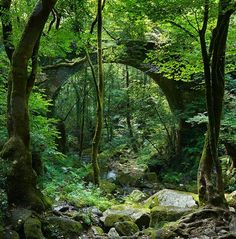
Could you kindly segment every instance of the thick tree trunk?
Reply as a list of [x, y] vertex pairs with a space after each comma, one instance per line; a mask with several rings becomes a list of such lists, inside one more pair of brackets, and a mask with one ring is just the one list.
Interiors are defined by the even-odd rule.
[[48, 205], [43, 195], [37, 188], [37, 176], [32, 167], [32, 158], [30, 150], [30, 138], [28, 104], [29, 96], [35, 80], [35, 73], [37, 66], [35, 59], [32, 58], [32, 70], [30, 75], [28, 78], [28, 69], [29, 59], [36, 54], [34, 54], [37, 49], [40, 36], [51, 10], [56, 2], [56, 0], [38, 1], [38, 2], [26, 26], [21, 39], [12, 57], [11, 72], [9, 76], [9, 96], [8, 113], [9, 111], [8, 123], [9, 141], [5, 144], [1, 154], [2, 156], [11, 162], [11, 170], [7, 178], [7, 194], [9, 206], [20, 206], [33, 208], [34, 210], [43, 211]]

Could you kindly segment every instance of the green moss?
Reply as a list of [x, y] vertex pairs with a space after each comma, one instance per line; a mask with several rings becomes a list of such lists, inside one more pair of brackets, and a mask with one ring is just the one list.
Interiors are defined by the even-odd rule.
[[128, 197], [126, 197], [125, 201], [128, 203], [133, 203], [131, 204], [141, 202], [146, 196], [144, 193], [138, 190], [134, 190]]
[[75, 221], [67, 218], [54, 217], [50, 217], [48, 218], [47, 218], [43, 225], [44, 231], [47, 236], [52, 239], [65, 238], [74, 238], [78, 236], [82, 232], [83, 228], [80, 222]]
[[148, 228], [144, 230], [143, 231], [144, 235], [147, 236], [149, 237], [147, 238], [153, 239], [157, 239], [158, 238], [157, 235], [157, 230], [153, 228]]
[[100, 185], [101, 190], [105, 192], [106, 193], [110, 194], [110, 193], [114, 192], [117, 187], [116, 184], [113, 183], [105, 180], [101, 180]]
[[144, 207], [149, 208], [150, 208], [150, 209], [154, 207], [159, 206], [159, 201], [156, 195], [154, 195], [152, 196], [145, 201], [144, 203]]
[[104, 225], [107, 227], [113, 227], [115, 223], [120, 222], [129, 221], [133, 221], [133, 220], [130, 216], [123, 214], [117, 214], [113, 213], [115, 214], [110, 214], [105, 218]]
[[229, 206], [234, 207], [236, 207], [236, 193], [234, 192], [230, 194], [225, 194], [226, 199]]
[[115, 223], [115, 228], [117, 232], [118, 232], [120, 236], [132, 236], [139, 231], [139, 228], [138, 227], [134, 222], [130, 221], [125, 221], [123, 222], [119, 222]]
[[92, 234], [96, 236], [104, 236], [105, 233], [104, 232], [102, 228], [98, 226], [92, 226], [91, 229]]
[[24, 225], [24, 231], [26, 239], [44, 239], [44, 237], [41, 230], [41, 223], [39, 219], [30, 217], [30, 218], [27, 219]]
[[161, 206], [157, 206], [151, 209], [151, 219], [150, 226], [155, 228], [159, 228], [163, 226], [165, 223], [178, 220], [179, 219], [184, 215], [192, 211], [190, 209], [173, 207]]

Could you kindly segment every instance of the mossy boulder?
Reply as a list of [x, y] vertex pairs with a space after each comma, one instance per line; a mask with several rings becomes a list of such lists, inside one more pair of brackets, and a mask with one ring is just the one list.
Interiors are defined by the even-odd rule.
[[198, 205], [194, 198], [197, 196], [192, 193], [179, 191], [175, 190], [167, 189], [163, 189], [152, 196], [145, 201], [144, 205], [147, 207], [152, 208], [158, 206], [176, 207], [183, 208], [196, 208], [199, 206]]
[[69, 239], [74, 239], [78, 238], [78, 234], [79, 236], [83, 230], [83, 227], [80, 222], [78, 222], [74, 220], [62, 217], [59, 217], [54, 216], [46, 218], [43, 224], [43, 232], [49, 237], [47, 238], [54, 239], [62, 238]]
[[103, 217], [100, 218], [101, 221], [105, 223], [103, 224], [108, 227], [112, 227], [113, 226], [115, 222], [132, 221], [137, 224], [140, 229], [146, 228], [149, 227], [150, 219], [150, 210], [142, 207], [143, 206], [137, 205], [127, 205], [117, 205], [112, 207], [112, 208], [107, 210], [103, 213]]
[[98, 226], [92, 226], [89, 231], [89, 236], [90, 234], [92, 238], [93, 237], [104, 236], [105, 234], [102, 228]]
[[116, 222], [130, 221], [134, 220], [131, 217], [131, 216], [123, 214], [116, 214], [115, 213], [107, 215], [104, 221], [104, 226], [108, 227], [110, 227], [108, 228], [113, 227]]
[[236, 208], [236, 191], [233, 191], [232, 193], [224, 195], [226, 196], [226, 200], [227, 200], [229, 206]]
[[42, 233], [41, 227], [41, 223], [39, 219], [30, 217], [30, 218], [27, 219], [24, 224], [24, 230], [25, 238], [28, 239], [45, 239], [45, 238]]
[[146, 194], [145, 194], [141, 191], [136, 189], [135, 191], [134, 189], [128, 197], [126, 197], [125, 201], [128, 203], [137, 203], [142, 201], [146, 198]]
[[143, 178], [144, 173], [145, 169], [143, 168], [136, 167], [132, 164], [131, 163], [127, 164], [117, 165], [117, 175], [116, 182], [121, 185], [124, 186], [133, 186], [139, 185], [140, 180]]
[[111, 239], [120, 239], [120, 236], [114, 227], [113, 227], [109, 230], [108, 234], [108, 238]]
[[116, 184], [113, 183], [109, 181], [105, 180], [101, 180], [101, 183], [100, 188], [105, 192], [109, 194], [114, 192], [115, 191], [117, 187]]
[[139, 228], [138, 227], [134, 222], [130, 221], [126, 221], [122, 222], [119, 222], [115, 223], [115, 228], [119, 235], [122, 236], [132, 236], [139, 231]]
[[150, 226], [154, 228], [158, 228], [162, 227], [165, 223], [175, 221], [181, 218], [182, 216], [187, 214], [191, 212], [192, 210], [188, 208], [173, 207], [163, 206], [157, 206], [151, 209], [151, 219]]
[[143, 231], [144, 236], [146, 236], [150, 239], [157, 239], [158, 237], [157, 230], [153, 228], [147, 228], [144, 230]]

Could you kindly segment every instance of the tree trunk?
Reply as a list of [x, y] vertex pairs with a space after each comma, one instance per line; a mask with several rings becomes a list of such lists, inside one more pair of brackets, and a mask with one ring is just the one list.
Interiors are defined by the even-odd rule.
[[[9, 76], [9, 88], [10, 92], [8, 92], [9, 97], [8, 112], [9, 112], [8, 123], [9, 141], [5, 144], [1, 154], [2, 156], [11, 162], [11, 170], [7, 178], [7, 194], [9, 206], [18, 206], [29, 207], [35, 210], [40, 211], [44, 210], [48, 205], [44, 197], [37, 187], [37, 176], [32, 167], [32, 156], [30, 150], [30, 138], [28, 104], [29, 96], [34, 83], [37, 66], [37, 59], [34, 58], [38, 49], [38, 45], [41, 33], [49, 15], [51, 10], [55, 4], [56, 0], [39, 1], [30, 17], [23, 33], [20, 41], [12, 57], [11, 70]], [[28, 76], [28, 65], [31, 57], [32, 57], [32, 70], [30, 76]]]
[[80, 130], [79, 147], [79, 156], [81, 157], [83, 152], [84, 138], [85, 119], [85, 112], [87, 96], [88, 92], [87, 91], [87, 79], [88, 75], [87, 72], [87, 68], [85, 68], [84, 80], [83, 91], [82, 109], [81, 116]]
[[[221, 165], [218, 156], [218, 143], [221, 120], [222, 108], [224, 93], [224, 79], [225, 57], [225, 51], [230, 17], [234, 10], [228, 10], [229, 2], [224, 0], [219, 1], [219, 13], [216, 27], [213, 32], [208, 53], [207, 51], [205, 38], [206, 26], [207, 28], [209, 1], [206, 1], [205, 10], [204, 22], [202, 30], [199, 32], [202, 51], [202, 56], [204, 65], [204, 69], [206, 90], [206, 97], [208, 117], [208, 128], [202, 155], [199, 166], [198, 184], [199, 190], [199, 198], [201, 203], [214, 204], [212, 205], [222, 206], [226, 204], [224, 193], [224, 189]], [[214, 183], [212, 175], [215, 168], [216, 180]]]
[[102, 58], [102, 0], [98, 0], [97, 19], [98, 24], [97, 27], [97, 48], [98, 68], [98, 72], [97, 93], [97, 100], [96, 121], [96, 125], [95, 132], [92, 145], [92, 161], [94, 176], [94, 183], [97, 185], [101, 184], [100, 183], [100, 171], [99, 167], [98, 156], [99, 146], [102, 134], [103, 122], [104, 115], [103, 113], [103, 109], [104, 87], [103, 71]]
[[130, 84], [129, 69], [127, 65], [125, 67], [126, 88], [127, 90], [126, 107], [126, 120], [128, 129], [129, 137], [131, 141], [132, 149], [133, 147], [134, 152], [136, 152], [138, 151], [134, 136], [132, 123], [131, 122], [132, 117], [131, 114], [130, 96], [129, 89]]
[[232, 142], [227, 142], [224, 144], [226, 149], [227, 153], [229, 156], [231, 160], [231, 166], [232, 170], [234, 168], [236, 168], [236, 144]]

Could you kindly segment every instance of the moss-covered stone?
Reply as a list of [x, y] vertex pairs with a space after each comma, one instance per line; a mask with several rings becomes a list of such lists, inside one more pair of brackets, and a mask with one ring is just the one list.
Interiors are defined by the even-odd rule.
[[117, 187], [116, 184], [113, 183], [105, 180], [101, 180], [100, 187], [103, 191], [109, 194], [115, 191]]
[[120, 236], [132, 236], [139, 231], [139, 228], [138, 227], [134, 222], [130, 221], [125, 221], [123, 222], [119, 222], [115, 223], [115, 228], [117, 232], [118, 232]]
[[123, 185], [136, 186], [137, 182], [141, 179], [143, 175], [143, 172], [144, 171], [136, 169], [138, 170], [134, 170], [130, 172], [130, 171], [125, 172], [123, 171], [119, 172], [118, 176], [117, 174], [117, 179], [116, 181], [121, 185]]
[[105, 226], [111, 228], [109, 227], [113, 227], [116, 222], [132, 221], [133, 221], [132, 217], [128, 215], [122, 214], [109, 214], [105, 219], [104, 224]]
[[109, 225], [109, 227], [113, 226], [115, 222], [122, 221], [132, 221], [136, 223], [140, 229], [141, 231], [144, 227], [145, 228], [149, 227], [150, 217], [150, 209], [144, 208], [139, 204], [129, 205], [126, 204], [122, 205], [118, 205], [114, 206], [110, 209], [106, 210], [103, 214], [103, 217], [100, 218], [101, 221], [104, 222], [104, 226]]
[[48, 238], [53, 239], [63, 238], [68, 239], [74, 239], [78, 238], [78, 235], [80, 235], [83, 229], [81, 223], [67, 218], [59, 217], [54, 217], [47, 217], [43, 224], [43, 232]]
[[158, 237], [157, 230], [153, 228], [148, 228], [144, 230], [143, 229], [143, 234], [149, 238], [150, 239], [157, 239]]
[[233, 192], [229, 194], [227, 194], [225, 195], [228, 205], [232, 207], [236, 208], [236, 191]]
[[152, 208], [158, 206], [168, 206], [184, 208], [197, 208], [198, 206], [197, 202], [195, 200], [195, 196], [193, 193], [178, 191], [177, 190], [163, 189], [152, 196], [145, 201], [144, 205], [147, 207]]
[[90, 229], [90, 234], [91, 232], [92, 236], [104, 236], [105, 234], [102, 228], [98, 226], [92, 226]]
[[166, 222], [170, 222], [175, 221], [179, 219], [184, 215], [189, 214], [187, 213], [191, 212], [191, 209], [175, 207], [171, 207], [155, 206], [151, 211], [151, 219], [150, 226], [154, 228], [159, 228], [163, 226]]
[[28, 239], [45, 239], [45, 238], [42, 233], [41, 227], [41, 223], [39, 219], [30, 217], [30, 218], [27, 219], [24, 224], [24, 230], [25, 238]]
[[73, 217], [74, 220], [79, 222], [81, 223], [86, 227], [90, 226], [92, 222], [91, 219], [91, 215], [88, 213], [80, 213], [82, 212], [78, 213]]
[[120, 236], [114, 227], [113, 227], [109, 230], [108, 234], [108, 238], [111, 239], [120, 239]]
[[146, 196], [142, 191], [138, 190], [133, 190], [132, 193], [124, 200], [128, 203], [136, 203], [140, 202], [146, 198]]

